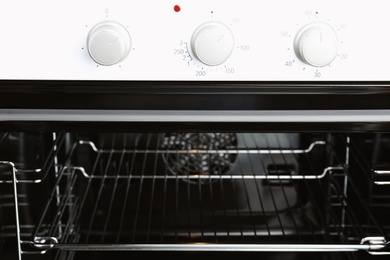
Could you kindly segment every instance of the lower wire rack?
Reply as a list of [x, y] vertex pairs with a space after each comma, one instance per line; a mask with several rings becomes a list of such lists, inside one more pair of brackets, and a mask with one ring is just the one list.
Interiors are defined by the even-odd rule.
[[[54, 183], [51, 193], [30, 241], [24, 241], [23, 253], [44, 253], [52, 248], [67, 251], [99, 250], [150, 251], [247, 251], [344, 252], [364, 250], [372, 254], [385, 254], [390, 251], [387, 235], [377, 223], [360, 195], [359, 190], [343, 160], [329, 143], [321, 140], [312, 142], [302, 149], [289, 140], [286, 145], [270, 146], [255, 140], [270, 137], [247, 135], [214, 135], [200, 136], [171, 134], [154, 137], [142, 145], [118, 148], [99, 148], [91, 141], [81, 140], [75, 143], [62, 164], [57, 164], [50, 180]], [[88, 162], [84, 165], [73, 163], [80, 154], [88, 154]], [[215, 143], [211, 146], [204, 145], [210, 141]]]

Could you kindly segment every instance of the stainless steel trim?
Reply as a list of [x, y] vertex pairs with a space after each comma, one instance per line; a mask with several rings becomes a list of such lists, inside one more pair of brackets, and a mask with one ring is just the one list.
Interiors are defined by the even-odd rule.
[[28, 109], [0, 109], [0, 121], [46, 121], [53, 122], [57, 121], [96, 122], [237, 122], [306, 122], [310, 123], [333, 122], [360, 122], [364, 123], [381, 122], [390, 122], [390, 110], [286, 110], [248, 111], [228, 111], [188, 110], [146, 110], [50, 110]]

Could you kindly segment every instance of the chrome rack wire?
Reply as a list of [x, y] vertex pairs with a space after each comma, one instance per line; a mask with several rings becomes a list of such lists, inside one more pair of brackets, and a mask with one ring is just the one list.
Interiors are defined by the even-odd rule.
[[[53, 144], [45, 160], [40, 168], [29, 169], [14, 167], [15, 173], [17, 176], [17, 183], [41, 183], [47, 176], [51, 170], [51, 167], [55, 167], [57, 157], [64, 147], [66, 133], [61, 133], [53, 139]], [[13, 182], [11, 173], [7, 178], [6, 174], [0, 179], [0, 183], [11, 183]], [[0, 144], [9, 137], [11, 133], [6, 132], [8, 133], [4, 133], [0, 139]], [[13, 165], [17, 162], [11, 162]]]
[[[170, 155], [168, 154], [179, 155], [183, 154], [186, 155], [190, 154], [195, 155], [209, 154], [240, 155], [292, 155], [305, 154], [309, 153], [318, 146], [326, 146], [326, 141], [314, 141], [305, 149], [274, 149], [270, 148], [264, 149], [257, 148], [253, 149], [249, 148], [241, 149], [243, 148], [223, 149], [214, 150], [206, 149], [184, 149], [180, 150], [156, 149], [125, 149], [127, 150], [119, 149], [98, 149], [93, 142], [81, 140], [77, 143], [80, 145], [87, 145], [95, 152], [100, 155], [109, 154], [137, 154], [146, 155], [151, 154]], [[246, 179], [276, 179], [274, 180], [284, 179], [288, 180], [295, 179], [314, 179], [323, 178], [329, 172], [340, 167], [327, 167], [317, 174], [308, 174], [302, 175], [298, 173], [286, 175], [281, 174], [273, 175], [268, 175], [265, 168], [263, 174], [249, 174], [241, 173], [237, 175], [231, 174], [206, 175], [196, 174], [191, 174], [189, 173], [182, 176], [176, 175], [171, 176], [161, 175], [156, 175], [150, 176], [143, 174], [139, 175], [133, 174], [131, 178], [141, 178], [146, 179], [150, 178], [157, 179], [161, 178], [184, 179]], [[129, 175], [90, 175], [84, 169], [79, 168], [83, 175], [87, 178], [102, 178], [106, 179], [115, 178], [113, 179], [129, 178]]]
[[[339, 156], [332, 156], [334, 161], [325, 159], [331, 154], [337, 154], [327, 142], [317, 140], [304, 149], [298, 149], [291, 142], [289, 146], [270, 148], [251, 141], [252, 136], [242, 139], [243, 146], [223, 149], [195, 149], [172, 151], [166, 147], [160, 149], [161, 137], [152, 145], [152, 138], [147, 138], [146, 146], [120, 149], [98, 149], [94, 143], [89, 141], [80, 141], [74, 144], [63, 164], [59, 165], [53, 188], [31, 239], [20, 242], [32, 246], [23, 248], [23, 253], [44, 253], [51, 249], [59, 249], [57, 253], [82, 250], [167, 251], [221, 251], [243, 251], [346, 252], [363, 250], [373, 254], [386, 254], [390, 251], [387, 236], [375, 222], [362, 223], [355, 212], [357, 202], [351, 201], [350, 193], [346, 193], [343, 184], [346, 179], [350, 183], [348, 168]], [[193, 162], [210, 163], [211, 157], [187, 157], [194, 154], [235, 155], [233, 162], [227, 166], [223, 159], [224, 167], [202, 168], [199, 174], [185, 174], [179, 171], [175, 174], [172, 168], [177, 169], [177, 165], [169, 165], [167, 158], [168, 154], [187, 156], [178, 158], [185, 161], [180, 168]], [[81, 147], [89, 147], [93, 155], [90, 165], [73, 166], [72, 159]], [[313, 157], [324, 156], [320, 165], [312, 162]], [[352, 193], [358, 193], [352, 184]], [[188, 167], [188, 172], [194, 168]]]
[[350, 150], [352, 157], [359, 166], [360, 168], [364, 169], [363, 173], [369, 181], [377, 185], [390, 185], [390, 169], [376, 169], [374, 165], [372, 165], [366, 160], [365, 160], [363, 154], [362, 156], [362, 151], [359, 150], [353, 142], [348, 142], [347, 143], [346, 138], [340, 138]]

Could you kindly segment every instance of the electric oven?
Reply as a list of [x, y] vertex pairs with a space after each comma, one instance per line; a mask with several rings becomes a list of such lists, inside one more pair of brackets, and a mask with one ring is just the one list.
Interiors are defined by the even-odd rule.
[[0, 28], [3, 35], [0, 44], [0, 253], [3, 259], [122, 259], [133, 257], [205, 258], [324, 259], [386, 259], [390, 253], [390, 99], [389, 48], [387, 4], [385, 0], [363, 1], [219, 1], [148, 0], [144, 1], [57, 1], [37, 0], [1, 2]]

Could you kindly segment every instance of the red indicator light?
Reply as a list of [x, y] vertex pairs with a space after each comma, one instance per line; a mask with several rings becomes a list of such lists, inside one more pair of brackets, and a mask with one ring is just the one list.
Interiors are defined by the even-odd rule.
[[173, 9], [174, 9], [175, 12], [180, 12], [181, 8], [179, 5], [175, 5]]

